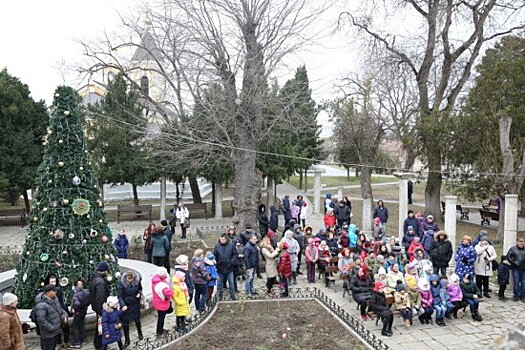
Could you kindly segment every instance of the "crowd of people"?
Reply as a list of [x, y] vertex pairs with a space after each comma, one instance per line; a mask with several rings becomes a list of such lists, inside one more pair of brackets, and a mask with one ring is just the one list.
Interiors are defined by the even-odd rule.
[[[519, 237], [515, 246], [499, 259], [486, 231], [482, 230], [475, 239], [465, 235], [455, 253], [447, 233], [439, 229], [431, 214], [425, 217], [409, 210], [403, 226], [404, 235], [401, 241], [387, 235], [388, 208], [379, 200], [373, 214], [373, 229], [367, 236], [351, 223], [351, 202], [345, 197], [340, 201], [329, 193], [326, 197], [323, 225], [316, 233], [307, 222], [307, 204], [300, 195], [292, 203], [287, 195], [280, 207], [271, 205], [269, 217], [264, 205], [258, 206], [258, 233], [249, 222], [238, 235], [234, 226], [220, 234], [212, 251], [196, 249], [191, 259], [185, 255], [178, 255], [173, 264], [170, 259], [171, 241], [176, 226], [180, 225], [181, 238], [185, 238], [189, 213], [181, 202], [172, 213], [172, 219], [149, 224], [143, 235], [145, 260], [158, 266], [151, 280], [152, 296], [151, 306], [157, 311], [156, 335], [165, 335], [165, 316], [172, 313], [176, 316], [176, 331], [183, 334], [192, 318], [190, 304], [194, 303], [197, 314], [205, 312], [214, 293], [222, 300], [226, 290], [231, 300], [236, 300], [241, 282], [248, 297], [259, 294], [254, 285], [255, 277], [263, 278], [260, 267], [264, 266], [267, 296], [288, 296], [290, 286], [305, 272], [307, 283], [316, 283], [316, 274], [322, 275], [325, 286], [329, 287], [331, 271], [328, 267], [336, 266], [345, 286], [358, 306], [363, 322], [379, 317], [383, 324], [381, 335], [391, 336], [395, 312], [399, 312], [406, 327], [412, 326], [415, 316], [423, 324], [434, 323], [439, 326], [446, 326], [446, 319], [458, 318], [458, 310], [469, 308], [473, 320], [480, 321], [479, 302], [484, 298], [492, 298], [489, 279], [497, 270], [498, 298], [503, 302], [509, 301], [505, 294], [511, 272], [514, 280], [513, 301], [525, 302], [525, 240]], [[66, 301], [57, 275], [50, 274], [36, 294], [32, 318], [36, 324], [42, 350], [52, 350], [69, 347], [79, 348], [87, 342], [84, 322], [89, 305], [97, 315], [98, 325], [94, 340], [94, 349], [105, 349], [113, 342], [122, 350], [130, 345], [130, 323], [134, 323], [139, 341], [143, 339], [140, 310], [145, 307], [141, 276], [131, 270], [120, 276], [117, 295], [110, 295], [107, 263], [102, 260], [88, 282], [81, 279], [73, 282], [74, 293], [71, 301]], [[0, 310], [0, 344], [7, 349], [24, 349], [23, 328], [16, 313], [17, 296], [5, 292]], [[119, 258], [127, 258], [129, 242], [123, 229], [115, 237], [114, 244]], [[278, 239], [278, 210], [284, 211], [284, 234]], [[447, 270], [453, 258], [456, 267], [451, 274]], [[74, 321], [69, 325], [68, 318], [72, 316]]]

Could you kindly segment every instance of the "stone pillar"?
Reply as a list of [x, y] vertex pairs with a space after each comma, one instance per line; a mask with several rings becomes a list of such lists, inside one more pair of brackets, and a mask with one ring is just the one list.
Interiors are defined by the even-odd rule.
[[215, 203], [213, 204], [215, 207], [215, 219], [221, 219], [223, 218], [222, 207], [223, 202], [222, 189], [222, 183], [218, 182], [215, 185]]
[[266, 195], [267, 193], [267, 212], [269, 216], [270, 210], [270, 206], [275, 204], [275, 189], [274, 182], [272, 178], [268, 177], [267, 180]]
[[158, 220], [162, 220], [166, 219], [165, 213], [166, 211], [166, 177], [161, 177], [160, 182], [160, 219]]
[[343, 198], [343, 187], [341, 186], [339, 186], [337, 190], [337, 196], [338, 200], [342, 200]]
[[451, 261], [449, 262], [449, 266], [453, 271], [455, 267], [455, 261], [454, 256], [455, 258], [456, 251], [458, 244], [456, 241], [456, 212], [457, 196], [445, 196], [445, 208], [444, 229], [447, 233], [453, 249], [453, 253]]
[[512, 194], [506, 194], [505, 197], [504, 230], [503, 253], [505, 255], [512, 246], [516, 245], [518, 216], [517, 217], [518, 207], [518, 195]]
[[406, 217], [408, 210], [408, 179], [404, 178], [399, 178], [399, 214], [398, 223], [399, 227], [398, 228], [399, 241], [401, 244], [403, 237], [404, 233], [403, 228], [404, 224], [404, 220]]
[[370, 199], [363, 199], [363, 203], [362, 208], [363, 208], [362, 217], [362, 230], [366, 232], [370, 233], [372, 229], [372, 199], [368, 198]]
[[316, 214], [320, 214], [321, 212], [321, 207], [320, 203], [321, 199], [321, 177], [322, 171], [318, 170], [320, 169], [315, 169], [314, 172], [314, 183], [313, 194], [314, 196], [313, 201], [314, 201], [313, 205], [314, 209], [313, 213]]

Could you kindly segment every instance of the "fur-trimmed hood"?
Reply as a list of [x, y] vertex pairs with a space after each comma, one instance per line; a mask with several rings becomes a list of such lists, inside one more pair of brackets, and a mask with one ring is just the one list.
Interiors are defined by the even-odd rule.
[[[131, 284], [132, 285], [134, 286], [138, 285], [140, 281], [140, 277], [135, 272], [134, 277], [134, 278]], [[121, 276], [120, 280], [123, 285], [127, 285], [128, 283], [126, 278], [126, 274], [125, 273]]]
[[448, 234], [444, 231], [439, 231], [435, 233], [433, 238], [434, 238], [435, 241], [438, 241], [439, 239], [438, 237], [441, 235], [445, 236], [443, 241], [447, 241], [448, 239]]

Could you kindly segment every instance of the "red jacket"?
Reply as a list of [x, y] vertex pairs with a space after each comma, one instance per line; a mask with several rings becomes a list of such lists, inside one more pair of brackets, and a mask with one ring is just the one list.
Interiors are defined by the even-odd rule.
[[286, 250], [281, 254], [278, 267], [278, 271], [282, 276], [286, 278], [290, 278], [292, 276], [292, 272], [291, 259], [289, 254]]
[[409, 247], [407, 252], [409, 259], [409, 260], [411, 263], [414, 259], [415, 258], [414, 253], [415, 249], [420, 249], [424, 252], [425, 250], [422, 244], [420, 243], [416, 243], [413, 241], [412, 241]]
[[335, 226], [336, 222], [336, 217], [334, 215], [330, 215], [326, 214], [324, 217], [324, 223], [326, 228], [330, 227], [331, 226]]

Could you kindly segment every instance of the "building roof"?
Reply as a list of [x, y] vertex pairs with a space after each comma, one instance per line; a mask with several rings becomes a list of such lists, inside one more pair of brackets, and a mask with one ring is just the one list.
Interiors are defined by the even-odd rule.
[[154, 38], [150, 32], [146, 31], [142, 37], [141, 42], [131, 59], [131, 61], [135, 62], [154, 61], [163, 61], [162, 54], [158, 47]]

